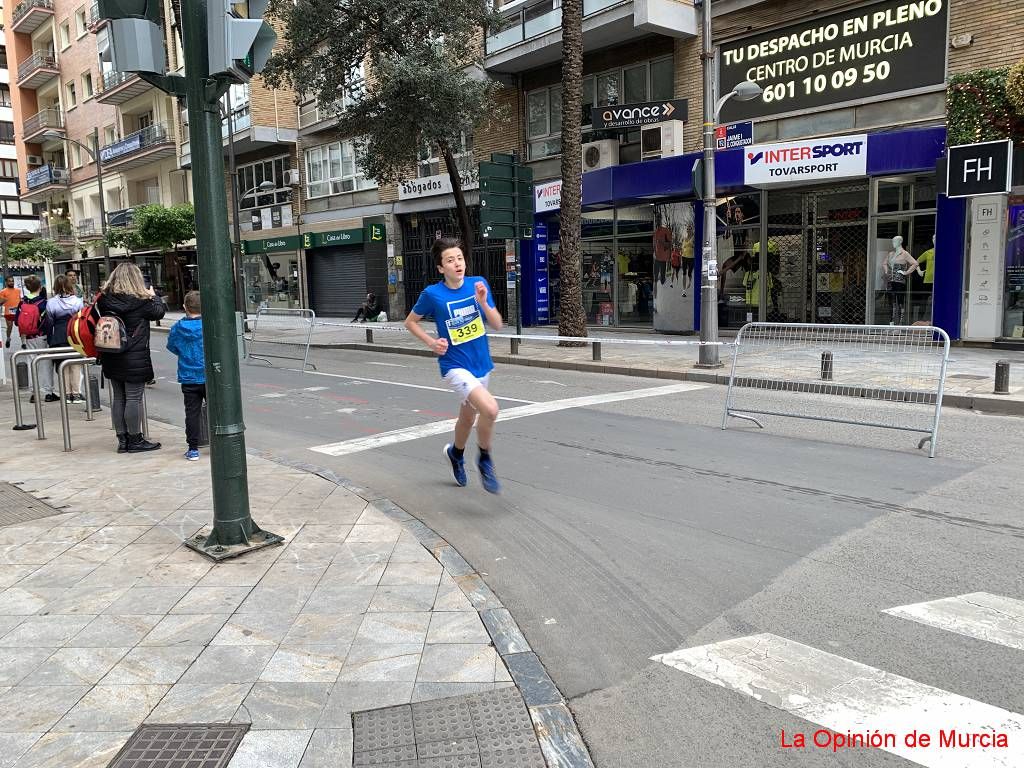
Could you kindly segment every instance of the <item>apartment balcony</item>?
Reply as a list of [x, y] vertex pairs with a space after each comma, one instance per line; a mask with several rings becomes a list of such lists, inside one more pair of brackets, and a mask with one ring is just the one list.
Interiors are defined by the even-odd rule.
[[[272, 124], [264, 125], [255, 120], [248, 106], [235, 110], [232, 116], [231, 125], [234, 135], [229, 137], [229, 122], [226, 118], [221, 121], [222, 144], [227, 154], [233, 140], [234, 150], [236, 157], [251, 152], [273, 146], [293, 145], [297, 143], [299, 133], [296, 129], [283, 128]], [[181, 146], [179, 164], [181, 168], [191, 168], [191, 156], [190, 143], [186, 126], [185, 139]]]
[[97, 95], [97, 101], [109, 105], [120, 105], [153, 89], [152, 85], [134, 73], [111, 71], [103, 74], [101, 90]]
[[118, 141], [100, 148], [100, 158], [104, 168], [126, 170], [175, 156], [175, 145], [173, 137], [164, 124], [153, 124]]
[[16, 6], [12, 15], [12, 23], [11, 30], [16, 33], [31, 34], [48, 21], [53, 18], [55, 14], [53, 0], [24, 0]]
[[27, 143], [39, 140], [46, 131], [56, 131], [63, 136], [65, 133], [65, 129], [62, 112], [59, 108], [51, 107], [42, 110], [36, 114], [26, 119], [23, 124], [23, 140]]
[[101, 19], [98, 2], [93, 2], [90, 8], [87, 20], [89, 32], [95, 32], [107, 23], [107, 19]]
[[39, 237], [43, 239], [49, 239], [60, 244], [72, 244], [76, 242], [75, 231], [70, 221], [65, 219], [60, 219], [55, 221], [48, 226], [41, 226], [39, 232]]
[[134, 224], [133, 216], [134, 212], [134, 208], [128, 208], [107, 212], [107, 224], [108, 228], [132, 228]]
[[[492, 71], [512, 73], [524, 71], [559, 61], [561, 57], [561, 0], [518, 0], [502, 7], [503, 24], [485, 37], [485, 68]], [[659, 34], [674, 37], [695, 37], [699, 31], [697, 15], [691, 0], [583, 0], [583, 34], [584, 50], [589, 51], [627, 42], [652, 34]]]
[[336, 119], [333, 112], [329, 109], [321, 108], [315, 100], [299, 105], [299, 135], [303, 136], [317, 133], [334, 128], [336, 124]]
[[95, 219], [90, 218], [88, 219], [82, 219], [77, 222], [76, 228], [76, 235], [79, 240], [86, 240], [99, 238], [102, 234], [99, 224]]
[[18, 69], [17, 86], [22, 89], [37, 89], [60, 74], [56, 55], [50, 51], [35, 51], [31, 56], [19, 64]]
[[70, 183], [70, 172], [65, 168], [48, 164], [27, 173], [26, 182], [27, 191], [20, 197], [23, 201], [31, 203], [44, 201], [57, 192], [68, 190]]

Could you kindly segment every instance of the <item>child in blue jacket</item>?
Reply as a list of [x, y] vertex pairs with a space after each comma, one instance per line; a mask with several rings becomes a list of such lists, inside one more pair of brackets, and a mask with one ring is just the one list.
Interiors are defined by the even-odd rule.
[[200, 292], [191, 290], [185, 295], [183, 303], [186, 316], [173, 325], [168, 336], [167, 349], [178, 357], [177, 374], [183, 395], [186, 415], [186, 435], [188, 446], [185, 458], [190, 461], [196, 461], [200, 458], [199, 450], [201, 409], [206, 397], [205, 368]]

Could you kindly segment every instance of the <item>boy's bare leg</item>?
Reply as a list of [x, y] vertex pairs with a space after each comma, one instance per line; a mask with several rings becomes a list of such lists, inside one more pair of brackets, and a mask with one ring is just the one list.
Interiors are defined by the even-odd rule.
[[461, 406], [455, 429], [454, 446], [460, 450], [464, 450], [468, 441], [477, 414], [475, 409], [468, 402], [464, 402]]
[[[486, 451], [490, 450], [494, 426], [499, 412], [499, 407], [493, 395], [483, 386], [478, 386], [469, 394], [468, 403], [476, 412], [478, 416], [477, 423], [477, 439], [479, 447]], [[458, 441], [458, 423], [456, 429], [456, 438]], [[463, 411], [467, 406], [463, 404]], [[460, 424], [462, 417], [460, 412]]]

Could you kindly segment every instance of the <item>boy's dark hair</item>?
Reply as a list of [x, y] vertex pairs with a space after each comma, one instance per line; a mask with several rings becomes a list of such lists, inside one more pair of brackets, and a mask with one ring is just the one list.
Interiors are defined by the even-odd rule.
[[25, 278], [24, 283], [25, 288], [30, 292], [35, 293], [41, 288], [41, 282], [38, 276], [34, 275], [31, 275]]
[[200, 292], [196, 290], [193, 290], [186, 293], [183, 300], [183, 305], [187, 313], [196, 315], [201, 314], [201, 305]]
[[[440, 267], [442, 255], [445, 251], [454, 248], [465, 249], [460, 238], [452, 236], [444, 236], [434, 241], [431, 251], [436, 266]], [[464, 249], [462, 254], [465, 256]]]

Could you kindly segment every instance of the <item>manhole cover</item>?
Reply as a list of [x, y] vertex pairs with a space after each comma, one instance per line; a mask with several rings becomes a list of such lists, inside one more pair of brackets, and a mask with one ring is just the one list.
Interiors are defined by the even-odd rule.
[[245, 725], [175, 725], [141, 725], [108, 766], [109, 768], [226, 768], [249, 726]]
[[62, 514], [62, 510], [56, 508], [39, 499], [8, 482], [0, 482], [0, 526], [14, 525], [55, 515]]

